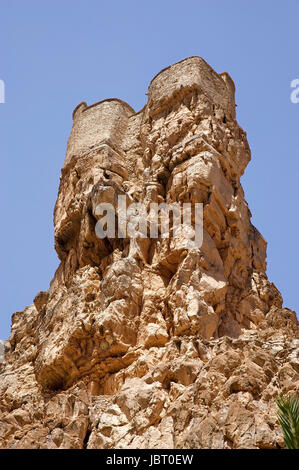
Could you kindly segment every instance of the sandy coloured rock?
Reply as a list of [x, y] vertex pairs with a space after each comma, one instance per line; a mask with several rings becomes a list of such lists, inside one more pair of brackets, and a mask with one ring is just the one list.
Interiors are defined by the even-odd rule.
[[[73, 128], [69, 139], [54, 215], [56, 250], [61, 262], [47, 292], [38, 293], [32, 305], [13, 315], [10, 339], [1, 346], [5, 353], [5, 363], [0, 362], [0, 448], [275, 448], [284, 446], [274, 401], [279, 392], [299, 392], [298, 323], [295, 312], [282, 307], [282, 296], [266, 275], [266, 241], [251, 222], [240, 179], [250, 159], [250, 150], [245, 133], [236, 122], [233, 81], [227, 73], [218, 74], [200, 57], [190, 57], [162, 71], [150, 82], [147, 105], [138, 113], [120, 99], [111, 99], [89, 106], [82, 102], [73, 112]], [[201, 248], [189, 249], [184, 238], [97, 238], [95, 228], [98, 219], [97, 206], [101, 201], [115, 205], [120, 194], [129, 202], [156, 203], [203, 203], [203, 242]]]

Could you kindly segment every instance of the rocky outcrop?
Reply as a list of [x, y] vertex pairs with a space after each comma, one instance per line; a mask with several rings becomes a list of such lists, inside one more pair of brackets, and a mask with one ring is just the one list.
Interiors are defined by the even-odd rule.
[[[281, 294], [266, 277], [266, 242], [251, 222], [240, 179], [250, 159], [250, 151], [245, 133], [235, 121], [234, 83], [227, 73], [218, 74], [200, 57], [190, 57], [162, 71], [150, 82], [147, 105], [138, 113], [121, 100], [111, 99], [89, 106], [82, 102], [73, 112], [73, 128], [69, 139], [54, 215], [56, 250], [61, 262], [47, 292], [40, 292], [30, 307], [13, 315], [10, 340], [5, 343], [5, 363], [0, 364], [0, 447], [7, 448], [276, 448], [284, 445], [273, 402], [279, 392], [299, 392], [298, 324], [296, 314], [282, 306]], [[97, 204], [105, 202], [115, 207], [120, 194], [127, 202], [144, 203], [147, 208], [152, 203], [203, 203], [203, 241], [200, 247], [189, 247], [184, 237], [154, 238], [122, 236], [98, 238], [95, 227], [99, 218]]]

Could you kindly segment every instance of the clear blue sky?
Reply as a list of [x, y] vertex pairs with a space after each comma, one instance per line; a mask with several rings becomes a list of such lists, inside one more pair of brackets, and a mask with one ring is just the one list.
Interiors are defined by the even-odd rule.
[[53, 246], [53, 211], [68, 137], [72, 123], [72, 110], [84, 99], [88, 104], [110, 97], [120, 97], [138, 111], [145, 104], [147, 87], [152, 77], [163, 68], [185, 57], [195, 55], [201, 56], [218, 72], [228, 71], [236, 85], [237, 118], [240, 124], [247, 132], [252, 152], [252, 158], [242, 182], [253, 217], [252, 221], [268, 241], [268, 276], [282, 292], [285, 306], [299, 311], [298, 288], [298, 216], [299, 168], [298, 157], [299, 105], [290, 102], [290, 82], [299, 76], [298, 47], [299, 0], [184, 0], [121, 0], [117, 1], [67, 0], [0, 0], [0, 77], [6, 84], [6, 103], [0, 105], [1, 203], [1, 293], [0, 338], [5, 340], [9, 336], [11, 314], [29, 305], [39, 290], [46, 290], [58, 264], [58, 259]]

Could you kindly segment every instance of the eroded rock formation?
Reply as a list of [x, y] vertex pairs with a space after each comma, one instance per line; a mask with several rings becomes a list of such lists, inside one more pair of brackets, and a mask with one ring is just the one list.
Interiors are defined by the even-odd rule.
[[[54, 216], [56, 250], [61, 262], [48, 291], [39, 293], [30, 307], [13, 315], [10, 340], [5, 343], [5, 363], [0, 364], [0, 446], [6, 448], [274, 448], [283, 445], [274, 400], [278, 392], [298, 391], [298, 324], [295, 313], [283, 307], [281, 295], [265, 274], [266, 242], [250, 221], [251, 215], [239, 180], [251, 157], [245, 133], [235, 121], [234, 83], [227, 73], [218, 74], [200, 57], [191, 57], [162, 71], [150, 82], [147, 105], [138, 114], [127, 104], [117, 99], [106, 100], [91, 106], [81, 103], [73, 112], [73, 128], [69, 139]], [[202, 247], [189, 249], [184, 238], [98, 238], [95, 233], [98, 203], [105, 201], [115, 205], [119, 194], [128, 200], [148, 204], [152, 202], [204, 202], [204, 234]]]

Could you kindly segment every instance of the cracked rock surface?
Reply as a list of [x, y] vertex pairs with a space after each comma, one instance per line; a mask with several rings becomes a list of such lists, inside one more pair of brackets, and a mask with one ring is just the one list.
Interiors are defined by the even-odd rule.
[[[295, 312], [282, 307], [282, 296], [266, 275], [266, 241], [251, 222], [240, 179], [250, 159], [250, 150], [245, 133], [236, 122], [233, 81], [227, 73], [218, 74], [200, 57], [191, 57], [162, 70], [149, 84], [147, 105], [138, 113], [120, 99], [111, 99], [89, 106], [82, 102], [73, 112], [73, 127], [69, 140], [54, 213], [55, 247], [61, 262], [47, 292], [38, 293], [32, 305], [13, 315], [10, 339], [1, 343], [0, 372], [0, 448], [278, 448], [284, 445], [276, 413], [275, 397], [282, 392], [299, 393], [298, 323]], [[129, 202], [156, 203], [203, 203], [203, 242], [200, 248], [189, 248], [184, 238], [98, 238], [94, 230], [98, 219], [97, 204], [105, 202], [116, 206], [120, 194]]]

